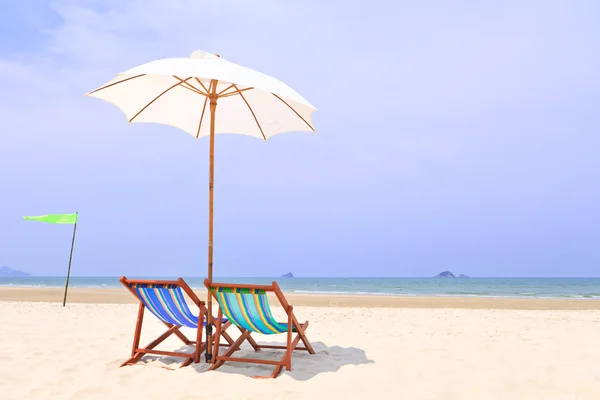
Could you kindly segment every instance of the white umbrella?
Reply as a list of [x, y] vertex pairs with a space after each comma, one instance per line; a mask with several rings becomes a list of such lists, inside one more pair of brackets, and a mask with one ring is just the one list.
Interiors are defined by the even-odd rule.
[[[312, 124], [312, 113], [317, 110], [298, 93], [279, 80], [245, 67], [232, 63], [212, 54], [197, 50], [188, 58], [173, 58], [157, 60], [134, 68], [117, 75], [113, 80], [86, 95], [108, 101], [123, 110], [129, 123], [141, 122], [166, 124], [182, 129], [197, 138], [210, 136], [208, 266], [208, 280], [212, 283], [213, 257], [213, 200], [214, 178], [214, 135], [221, 133], [243, 134], [257, 137], [265, 140], [279, 133], [294, 131], [315, 131]], [[207, 345], [206, 362], [212, 362], [212, 300], [209, 292], [208, 297]]]

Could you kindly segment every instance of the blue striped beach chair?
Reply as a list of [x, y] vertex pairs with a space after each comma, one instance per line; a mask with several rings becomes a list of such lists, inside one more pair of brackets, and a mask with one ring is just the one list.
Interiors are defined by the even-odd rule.
[[[206, 324], [205, 317], [208, 312], [204, 302], [200, 300], [182, 278], [175, 280], [137, 280], [129, 279], [124, 276], [119, 281], [140, 301], [131, 355], [132, 356], [120, 366], [133, 365], [137, 362], [146, 354], [178, 357], [185, 358], [181, 366], [186, 366], [193, 362], [198, 363], [202, 352], [206, 347], [206, 343], [201, 341], [203, 328]], [[139, 346], [141, 332], [145, 308], [147, 309], [164, 324], [169, 329], [145, 347]], [[154, 350], [153, 349], [174, 333], [186, 345], [191, 345], [195, 346], [194, 352], [190, 353]], [[179, 329], [184, 326], [189, 328], [196, 329], [196, 340], [191, 342]], [[230, 344], [234, 343], [232, 339], [225, 331], [231, 324], [227, 319], [220, 319], [221, 324], [226, 328], [219, 334]], [[188, 296], [192, 303], [198, 307], [198, 314], [194, 315], [189, 308], [185, 300], [184, 293]]]
[[[305, 333], [310, 322], [299, 323], [294, 314], [292, 306], [288, 304], [278, 284], [274, 282], [270, 285], [252, 285], [212, 283], [205, 279], [205, 284], [209, 291], [219, 304], [219, 310], [216, 322], [216, 329], [213, 356], [213, 364], [209, 370], [217, 369], [227, 361], [274, 365], [275, 369], [269, 377], [276, 378], [284, 367], [291, 372], [291, 359], [293, 350], [304, 350], [314, 355], [314, 351]], [[271, 360], [233, 357], [231, 356], [246, 339], [256, 351], [264, 349], [280, 349], [285, 350], [283, 357], [279, 360]], [[239, 328], [242, 334], [229, 348], [224, 354], [219, 355], [220, 339], [221, 333], [225, 326], [221, 321], [224, 317]], [[267, 345], [257, 344], [251, 337], [252, 332], [266, 335], [287, 334], [287, 345]], [[268, 292], [273, 292], [287, 315], [287, 323], [278, 322], [272, 315], [267, 296]], [[266, 376], [253, 376], [253, 378], [269, 378]], [[301, 340], [304, 346], [302, 347], [297, 346]], [[294, 339], [292, 333], [297, 333]]]

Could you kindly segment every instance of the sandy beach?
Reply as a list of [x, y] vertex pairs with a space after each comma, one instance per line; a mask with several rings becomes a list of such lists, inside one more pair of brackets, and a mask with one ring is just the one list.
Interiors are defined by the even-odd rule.
[[[600, 321], [600, 302], [499, 299], [425, 298], [392, 299], [381, 297], [288, 295], [300, 320], [311, 320], [307, 334], [318, 354], [295, 353], [291, 372], [285, 371], [275, 380], [255, 380], [248, 376], [268, 374], [272, 367], [241, 364], [226, 364], [218, 370], [207, 372], [207, 364], [201, 363], [173, 371], [159, 367], [177, 367], [177, 359], [148, 357], [136, 366], [119, 368], [120, 363], [129, 356], [137, 308], [125, 290], [73, 289], [66, 308], [60, 305], [60, 290], [3, 288], [0, 292], [0, 311], [4, 322], [0, 330], [0, 391], [2, 399], [192, 399], [216, 396], [221, 399], [354, 399], [377, 397], [395, 399], [600, 399], [600, 348], [597, 344]], [[164, 326], [147, 314], [141, 342], [148, 342], [164, 331]], [[167, 350], [181, 349], [181, 342], [170, 338], [161, 348]], [[283, 342], [285, 337], [259, 337], [264, 342]], [[240, 356], [248, 355], [253, 351], [245, 344]], [[264, 357], [278, 357], [265, 351]]]
[[[424, 296], [344, 295], [330, 295], [286, 293], [286, 297], [290, 303], [296, 306], [325, 307], [348, 307], [407, 308], [431, 308], [490, 309], [532, 310], [600, 310], [600, 300], [570, 299], [538, 299], [475, 297], [428, 297]], [[85, 288], [68, 288], [68, 303], [115, 304], [136, 304], [136, 299], [126, 291], [120, 288], [93, 289]], [[0, 287], [0, 301], [51, 302], [62, 302], [65, 288]], [[194, 288], [203, 297], [205, 289]]]

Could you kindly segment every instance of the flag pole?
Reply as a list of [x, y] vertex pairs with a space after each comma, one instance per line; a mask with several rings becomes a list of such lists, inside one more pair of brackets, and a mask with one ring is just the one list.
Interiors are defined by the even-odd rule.
[[64, 297], [63, 302], [63, 307], [65, 307], [66, 303], [68, 286], [69, 282], [72, 259], [73, 252], [75, 240], [77, 223], [78, 219], [78, 212], [76, 212], [76, 218], [75, 220], [71, 247], [69, 260], [68, 269], [65, 287]]

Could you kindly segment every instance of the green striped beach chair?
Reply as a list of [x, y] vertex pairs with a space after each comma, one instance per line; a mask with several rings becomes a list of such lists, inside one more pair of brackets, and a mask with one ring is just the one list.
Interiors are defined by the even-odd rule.
[[[205, 317], [208, 312], [204, 302], [200, 300], [193, 291], [182, 278], [175, 280], [137, 280], [129, 279], [124, 276], [119, 280], [139, 301], [138, 315], [131, 355], [121, 366], [132, 365], [139, 361], [146, 354], [178, 357], [185, 358], [181, 366], [186, 366], [193, 362], [198, 363], [202, 352], [206, 347], [206, 343], [201, 341], [203, 328], [206, 324]], [[146, 308], [169, 329], [145, 347], [139, 346], [144, 313]], [[194, 352], [190, 353], [154, 350], [153, 349], [174, 333], [186, 345], [191, 345], [195, 346]], [[220, 321], [223, 328], [219, 334], [230, 344], [234, 343], [232, 339], [225, 331], [232, 323], [226, 319]], [[184, 326], [189, 328], [196, 329], [196, 340], [191, 342], [179, 329]], [[185, 301], [184, 292], [194, 305], [198, 307], [198, 313], [194, 315]]]
[[[213, 365], [210, 370], [217, 369], [227, 361], [274, 365], [275, 369], [269, 378], [276, 378], [284, 367], [291, 372], [291, 359], [293, 350], [304, 350], [314, 355], [314, 351], [305, 333], [310, 322], [299, 323], [294, 314], [292, 306], [288, 304], [278, 284], [274, 282], [270, 285], [252, 285], [212, 283], [205, 279], [205, 284], [211, 294], [219, 304], [219, 310], [216, 322], [216, 329], [213, 356]], [[286, 351], [280, 361], [272, 360], [232, 357], [233, 352], [246, 340], [258, 351], [265, 349], [281, 349]], [[242, 334], [229, 348], [224, 354], [219, 355], [220, 339], [221, 333], [225, 326], [222, 321], [224, 317], [239, 328]], [[265, 345], [257, 344], [251, 337], [252, 332], [266, 335], [281, 334], [287, 334], [287, 345]], [[273, 292], [283, 308], [287, 315], [287, 323], [277, 322], [272, 315], [267, 296], [268, 292]], [[265, 376], [254, 376], [254, 378], [268, 378]], [[305, 346], [298, 347], [300, 340]], [[297, 333], [294, 339], [292, 333]]]

